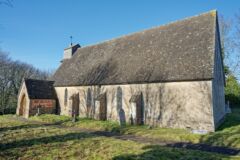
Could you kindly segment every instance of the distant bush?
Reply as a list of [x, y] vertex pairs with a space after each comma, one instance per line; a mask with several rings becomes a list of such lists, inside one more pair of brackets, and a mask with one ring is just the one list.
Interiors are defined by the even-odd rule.
[[225, 96], [226, 101], [229, 101], [231, 105], [239, 105], [240, 103], [240, 85], [237, 79], [234, 75], [230, 74], [226, 79], [225, 95]]
[[226, 103], [228, 100], [230, 103], [230, 105], [235, 105], [233, 106], [238, 105], [240, 104], [240, 97], [233, 94], [225, 94]]

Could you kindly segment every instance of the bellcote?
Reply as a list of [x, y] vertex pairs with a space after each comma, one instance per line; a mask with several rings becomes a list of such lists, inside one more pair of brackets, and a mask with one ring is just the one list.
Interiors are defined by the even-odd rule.
[[64, 49], [63, 60], [60, 62], [62, 62], [67, 59], [71, 59], [71, 58], [75, 53], [77, 50], [77, 49], [81, 47], [79, 44], [74, 44], [76, 45], [69, 45], [71, 46]]

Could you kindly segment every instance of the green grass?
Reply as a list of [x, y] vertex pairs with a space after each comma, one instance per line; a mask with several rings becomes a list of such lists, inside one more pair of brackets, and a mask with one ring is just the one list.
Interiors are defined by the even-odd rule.
[[240, 125], [240, 107], [236, 108], [232, 108], [232, 112], [231, 114], [227, 114], [225, 119], [224, 123], [219, 126], [218, 131], [225, 130], [223, 129], [229, 128], [231, 127]]
[[72, 127], [76, 127], [80, 128], [89, 129], [100, 131], [104, 131], [117, 132], [124, 134], [133, 134], [139, 136], [160, 139], [164, 141], [187, 142], [199, 143], [201, 136], [196, 134], [192, 134], [188, 131], [183, 129], [159, 128], [148, 129], [148, 126], [134, 126], [128, 125], [124, 127], [121, 127], [118, 122], [108, 121], [100, 121], [88, 118], [78, 118], [77, 122], [72, 122], [70, 118], [65, 116], [52, 115], [46, 114], [47, 115], [42, 115], [35, 117], [30, 118], [33, 120], [37, 120], [43, 122], [48, 122], [61, 123], [61, 125]]
[[108, 121], [99, 121], [91, 119], [83, 118], [84, 119], [80, 119], [76, 122], [71, 122], [71, 121], [63, 123], [62, 125], [73, 127], [77, 127], [81, 128], [97, 130], [104, 131], [118, 132], [124, 134], [131, 134], [144, 137], [160, 139], [164, 141], [168, 141], [183, 142], [181, 141], [188, 142], [193, 142], [197, 143], [200, 139], [200, 135], [192, 134], [187, 131], [188, 130], [180, 129], [162, 128], [158, 128], [148, 129], [148, 126], [135, 126], [127, 125], [123, 127], [120, 126], [118, 122]]
[[232, 111], [233, 113], [227, 115], [224, 122], [218, 129], [216, 132], [203, 135], [193, 134], [186, 130], [182, 129], [160, 128], [153, 128], [151, 129], [147, 126], [132, 126], [128, 125], [124, 127], [119, 126], [118, 122], [106, 121], [99, 121], [91, 119], [85, 118], [81, 118], [76, 122], [72, 122], [70, 118], [65, 116], [49, 115], [43, 115], [36, 117], [30, 119], [39, 120], [45, 122], [51, 122], [58, 123], [62, 122], [61, 125], [72, 127], [75, 127], [95, 130], [100, 131], [105, 131], [118, 132], [124, 134], [130, 134], [149, 138], [158, 139], [162, 141], [185, 142], [200, 143], [204, 143], [212, 145], [229, 147], [236, 148], [240, 148], [240, 108], [233, 108]]
[[18, 126], [23, 124], [23, 122], [15, 121], [11, 119], [13, 115], [1, 115], [0, 118], [0, 126], [1, 128], [8, 127], [9, 127], [9, 123], [11, 123], [10, 127], [11, 125], [11, 127]]
[[233, 108], [232, 111], [232, 113], [227, 115], [224, 122], [218, 129], [216, 132], [209, 134], [206, 135], [202, 137], [201, 141], [210, 144], [220, 146], [224, 146], [236, 148], [240, 148], [240, 108]]
[[199, 135], [190, 133], [188, 131], [179, 129], [172, 129], [156, 128], [152, 130], [148, 130], [148, 132], [146, 127], [132, 127], [132, 129], [128, 128], [127, 128], [125, 133], [133, 134], [146, 137], [150, 137], [160, 139], [172, 141], [179, 141], [197, 143], [203, 143], [218, 146], [222, 146], [227, 147], [236, 148], [240, 149], [240, 108], [233, 108], [231, 114], [227, 114], [225, 118], [225, 120], [219, 127], [216, 132], [203, 135]]
[[240, 108], [232, 108], [232, 113], [227, 115], [224, 122], [217, 130], [216, 132], [207, 134], [205, 135], [201, 135], [189, 133], [187, 130], [177, 129], [155, 128], [150, 130], [148, 127], [144, 126], [141, 127], [137, 126], [122, 128], [123, 133], [126, 134], [132, 134], [145, 137], [160, 139], [164, 141], [176, 141], [198, 143], [203, 143], [218, 146], [220, 146], [236, 148], [240, 149]]
[[38, 124], [17, 121], [9, 115], [10, 116], [0, 116], [0, 159], [25, 159], [23, 160], [42, 159], [46, 160], [55, 159], [70, 159], [93, 160], [102, 160], [114, 159], [112, 160], [136, 159], [140, 160], [149, 159], [177, 160], [182, 159], [186, 160], [190, 159], [207, 160], [224, 159], [222, 160], [234, 159], [238, 159], [238, 157], [228, 156], [184, 149], [176, 149], [168, 147], [163, 147], [123, 140], [93, 135], [87, 133], [58, 128], [53, 125], [46, 126]]
[[119, 131], [120, 126], [119, 126], [118, 122], [108, 121], [100, 121], [88, 118], [77, 118], [77, 120], [76, 122], [72, 122], [72, 118], [71, 118], [68, 116], [57, 115], [49, 114], [42, 114], [44, 115], [30, 117], [30, 120], [38, 121], [43, 122], [49, 123], [60, 124], [66, 126], [73, 127], [77, 127], [82, 128], [95, 130], [102, 131], [111, 131], [111, 132], [115, 131]]
[[159, 139], [163, 141], [184, 142], [189, 142], [198, 143], [200, 139], [201, 135], [193, 134], [186, 130], [182, 129], [161, 128], [155, 128], [151, 129], [150, 130], [148, 126], [127, 126], [129, 127], [122, 128], [121, 131], [122, 133], [127, 134], [131, 134], [144, 137], [156, 139]]
[[31, 121], [32, 120], [43, 122], [50, 123], [55, 123], [60, 124], [64, 122], [70, 121], [72, 119], [68, 116], [66, 116], [60, 115], [62, 116], [51, 114], [42, 114], [44, 115], [30, 117]]
[[193, 142], [198, 142], [199, 136], [199, 135], [189, 133], [187, 130], [181, 129], [162, 128], [158, 128], [148, 129], [148, 126], [144, 125], [145, 126], [136, 126], [126, 125], [125, 127], [121, 127], [118, 122], [110, 121], [100, 121], [88, 118], [79, 118], [78, 117], [77, 122], [72, 122], [70, 117], [64, 116], [60, 116], [56, 115], [44, 114], [45, 115], [35, 116], [30, 118], [31, 120], [35, 120], [43, 122], [52, 123], [61, 123], [61, 125], [72, 127], [76, 127], [95, 130], [100, 131], [104, 131], [119, 132], [125, 134], [132, 134], [140, 136], [148, 137], [153, 138], [160, 138], [164, 140], [180, 141]]
[[101, 131], [108, 131], [115, 132], [119, 132], [120, 127], [118, 122], [108, 121], [100, 121], [88, 118], [79, 118], [77, 122], [72, 122], [70, 121], [63, 123], [63, 125], [71, 127], [77, 127], [81, 128], [90, 129]]

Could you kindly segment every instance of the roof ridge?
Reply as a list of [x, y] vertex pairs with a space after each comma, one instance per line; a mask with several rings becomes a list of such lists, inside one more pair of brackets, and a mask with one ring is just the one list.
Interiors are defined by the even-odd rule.
[[65, 50], [69, 49], [70, 48], [76, 47], [77, 46], [81, 46], [77, 43], [75, 44], [74, 44], [64, 49]]
[[53, 82], [55, 81], [49, 80], [44, 80], [38, 79], [28, 78], [24, 78], [24, 81], [29, 80], [40, 81]]
[[84, 46], [81, 46], [83, 47], [76, 49], [79, 50], [90, 47], [98, 45], [105, 43], [111, 42], [119, 39], [131, 36], [137, 34], [144, 33], [146, 31], [162, 27], [168, 26], [174, 24], [194, 18], [208, 14], [212, 14], [210, 15], [215, 16], [217, 15], [217, 11], [218, 10], [214, 9], [212, 10], [198, 14], [193, 16], [189, 16], [182, 19], [169, 22], [165, 24], [160, 25], [151, 27], [151, 28], [144, 29], [140, 31], [133, 32], [128, 34], [122, 35], [118, 37], [107, 40], [105, 40], [92, 44]]

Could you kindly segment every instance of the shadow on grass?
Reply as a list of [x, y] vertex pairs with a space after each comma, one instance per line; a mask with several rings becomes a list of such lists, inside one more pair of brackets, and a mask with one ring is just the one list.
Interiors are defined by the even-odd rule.
[[51, 126], [56, 126], [60, 125], [66, 121], [61, 121], [63, 122], [48, 123], [39, 123], [39, 122], [35, 124], [27, 124], [15, 126], [9, 127], [4, 127], [0, 128], [0, 132], [4, 132], [9, 131], [21, 129], [30, 129], [30, 128], [32, 129], [42, 127], [46, 126], [44, 127]]
[[26, 125], [21, 125], [9, 127], [4, 127], [0, 128], [0, 132], [4, 132], [12, 130], [24, 129], [31, 128], [36, 128], [41, 127], [44, 125], [36, 124], [24, 124]]
[[141, 149], [146, 150], [143, 153], [139, 154], [126, 154], [114, 157], [113, 160], [131, 160], [135, 159], [140, 160], [149, 160], [149, 159], [153, 160], [157, 160], [161, 159], [166, 160], [190, 160], [194, 159], [199, 160], [220, 160], [221, 158], [215, 156], [215, 155], [198, 152], [193, 152], [190, 150], [177, 149], [175, 148], [162, 147], [155, 145], [149, 145], [144, 147]]
[[240, 140], [239, 136], [240, 130], [240, 108], [232, 108], [232, 113], [227, 114], [225, 118], [223, 123], [219, 126], [216, 132], [212, 133], [202, 136], [201, 140], [200, 141], [207, 144], [212, 145], [224, 146], [233, 148], [240, 148]]
[[[72, 120], [61, 120], [63, 121], [53, 122], [50, 124], [57, 125], [62, 125], [64, 123], [68, 122], [72, 122]], [[80, 120], [76, 119], [76, 121], [74, 123], [78, 122]]]
[[238, 127], [232, 127], [225, 129], [224, 130], [209, 134], [202, 137], [200, 141], [203, 143], [205, 143], [211, 145], [224, 146], [234, 148], [240, 148], [240, 140], [239, 136], [240, 132], [240, 126]]
[[20, 157], [21, 156], [21, 152], [15, 152], [12, 150], [8, 150], [10, 151], [2, 152], [0, 150], [0, 158], [1, 160], [16, 159], [16, 160], [19, 159], [20, 160], [19, 156]]
[[69, 133], [67, 134], [61, 135], [57, 135], [46, 137], [36, 138], [24, 140], [16, 141], [8, 143], [0, 143], [0, 151], [4, 151], [5, 150], [17, 148], [24, 147], [29, 147], [35, 145], [48, 144], [58, 142], [65, 142], [71, 140], [82, 139], [87, 138], [96, 137], [96, 135], [83, 133]]
[[230, 155], [238, 155], [240, 152], [240, 150], [238, 149], [234, 149], [226, 147], [214, 146], [210, 146], [212, 145], [198, 143], [198, 144], [187, 143], [183, 142], [178, 142], [180, 143], [167, 144], [166, 147], [180, 148], [187, 149], [202, 151], [216, 153]]
[[232, 110], [232, 113], [227, 114], [225, 118], [223, 123], [217, 128], [217, 131], [219, 131], [232, 127], [239, 125], [240, 125], [240, 107], [234, 107], [230, 110]]
[[137, 137], [133, 135], [125, 135], [117, 134], [109, 132], [99, 131], [95, 131], [97, 132], [92, 132], [92, 134], [99, 136], [111, 137], [122, 140], [131, 140], [136, 142], [145, 143], [151, 143], [155, 145], [156, 146], [160, 146], [170, 148], [186, 149], [191, 150], [208, 152], [213, 153], [217, 153], [227, 155], [239, 155], [240, 151], [239, 149], [227, 147], [220, 146], [216, 146], [212, 145], [209, 143], [196, 143], [196, 144], [188, 142], [170, 142], [172, 143], [163, 142], [155, 140], [142, 137]]

